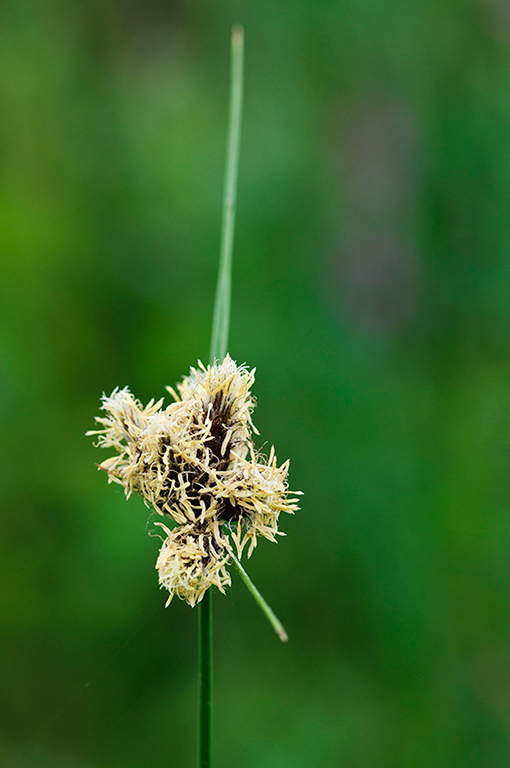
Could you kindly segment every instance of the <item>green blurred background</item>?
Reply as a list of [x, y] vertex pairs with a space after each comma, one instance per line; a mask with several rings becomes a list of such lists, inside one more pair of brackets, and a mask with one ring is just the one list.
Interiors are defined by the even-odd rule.
[[246, 30], [246, 78], [230, 351], [235, 360], [257, 367], [255, 423], [282, 460], [291, 457], [291, 487], [305, 491], [301, 513], [281, 521], [288, 537], [275, 546], [262, 541], [249, 564], [250, 573], [290, 631], [289, 646], [280, 645], [237, 576], [226, 597], [215, 595], [215, 763], [223, 768], [430, 768], [503, 768], [510, 764], [509, 528], [510, 224], [510, 11], [504, 0], [284, 0], [134, 1], [3, 0], [0, 10], [0, 225], [1, 263], [0, 389], [2, 490], [1, 541], [0, 763], [11, 768], [128, 768], [197, 764], [196, 612], [176, 599], [166, 611], [154, 568], [158, 542], [147, 535], [148, 512], [139, 498], [126, 503], [121, 488], [109, 487], [94, 465], [101, 457], [83, 433], [92, 427], [102, 393], [127, 384], [144, 403], [181, 378], [198, 358], [207, 359], [217, 266], [227, 117], [230, 26], [238, 21]]

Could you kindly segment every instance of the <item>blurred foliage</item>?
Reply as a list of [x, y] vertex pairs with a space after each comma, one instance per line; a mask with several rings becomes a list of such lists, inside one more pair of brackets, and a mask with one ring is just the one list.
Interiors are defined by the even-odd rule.
[[142, 401], [158, 396], [207, 354], [217, 265], [228, 90], [228, 47], [233, 22], [246, 27], [246, 94], [234, 270], [232, 356], [257, 368], [255, 423], [282, 459], [292, 457], [292, 487], [305, 490], [302, 512], [281, 522], [288, 535], [277, 547], [262, 542], [249, 564], [250, 574], [287, 626], [292, 641], [281, 647], [240, 581], [215, 602], [215, 749], [218, 765], [228, 767], [501, 768], [510, 762], [509, 528], [510, 228], [510, 14], [503, 0], [407, 0], [234, 1], [6, 0], [1, 4], [0, 231], [1, 250], [0, 389], [2, 485], [1, 687], [0, 762], [10, 768], [122, 768], [196, 764], [196, 613], [176, 600], [166, 612], [154, 569], [157, 543], [147, 535], [148, 512], [138, 498], [129, 502], [93, 468], [99, 456], [83, 433], [91, 427], [101, 392], [128, 384]]

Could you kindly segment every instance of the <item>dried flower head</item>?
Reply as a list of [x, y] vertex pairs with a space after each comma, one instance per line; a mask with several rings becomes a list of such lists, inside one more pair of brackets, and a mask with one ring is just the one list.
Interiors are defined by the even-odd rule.
[[225, 567], [232, 552], [229, 533], [240, 558], [247, 543], [250, 557], [259, 535], [276, 542], [279, 514], [283, 511], [291, 513], [297, 509], [297, 499], [290, 497], [287, 481], [289, 461], [278, 467], [273, 447], [268, 458], [255, 452], [252, 435], [256, 432], [251, 417], [255, 403], [250, 391], [254, 381], [254, 371], [238, 365], [228, 355], [223, 362], [205, 368], [201, 363], [177, 387], [177, 392], [168, 388], [176, 401], [162, 409], [163, 400], [150, 402], [144, 409], [127, 389], [115, 390], [110, 397], [103, 396], [103, 409], [107, 415], [96, 419], [101, 428], [88, 433], [98, 436], [98, 446], [116, 449], [116, 454], [98, 465], [108, 473], [109, 480], [123, 485], [127, 498], [133, 492], [140, 494], [149, 508], [174, 521], [176, 525], [172, 530], [160, 523], [167, 535], [157, 561], [160, 585], [169, 590], [170, 598], [175, 594], [193, 605], [201, 600], [206, 590], [214, 584], [222, 591], [231, 582]]
[[206, 532], [201, 532], [193, 526], [183, 526], [170, 530], [162, 524], [158, 524], [165, 530], [167, 536], [162, 545], [156, 564], [159, 575], [160, 585], [169, 591], [168, 606], [174, 594], [184, 599], [192, 606], [201, 600], [205, 592], [210, 586], [216, 585], [222, 593], [226, 585], [230, 585], [230, 577], [224, 566], [228, 559], [228, 555], [222, 559], [218, 557], [219, 551], [214, 538]]

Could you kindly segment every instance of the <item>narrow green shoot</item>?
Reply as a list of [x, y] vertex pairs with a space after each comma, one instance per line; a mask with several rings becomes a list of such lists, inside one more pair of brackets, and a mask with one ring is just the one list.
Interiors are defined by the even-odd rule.
[[273, 611], [253, 583], [237, 557], [231, 551], [231, 557], [248, 589], [268, 619], [279, 638], [283, 642], [288, 642], [288, 636], [283, 626]]
[[243, 91], [244, 32], [242, 27], [233, 27], [232, 36], [229, 121], [224, 186], [224, 192], [219, 270], [214, 309], [210, 356], [211, 365], [216, 360], [222, 360], [227, 352], [230, 321], [232, 257], [237, 195], [237, 186]]

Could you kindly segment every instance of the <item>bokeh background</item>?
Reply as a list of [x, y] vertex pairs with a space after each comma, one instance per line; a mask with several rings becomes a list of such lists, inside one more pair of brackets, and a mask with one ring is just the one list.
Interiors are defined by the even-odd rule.
[[127, 384], [143, 402], [161, 395], [199, 359], [207, 360], [217, 266], [227, 117], [230, 27], [240, 21], [246, 29], [245, 97], [230, 351], [236, 360], [257, 367], [255, 423], [282, 460], [291, 457], [291, 486], [304, 491], [302, 512], [281, 522], [288, 536], [276, 546], [262, 541], [249, 563], [250, 574], [287, 626], [291, 643], [281, 646], [237, 576], [227, 596], [215, 598], [215, 750], [217, 766], [251, 768], [502, 768], [510, 765], [509, 526], [510, 488], [510, 9], [505, 0], [313, 0], [277, 1], [3, 0], [0, 9], [0, 248], [0, 429], [2, 477], [0, 627], [0, 763], [11, 768], [132, 768], [197, 764], [196, 612], [176, 600], [166, 611], [154, 569], [158, 541], [147, 535], [148, 511], [139, 499], [126, 500], [93, 466], [101, 457], [83, 433], [92, 427], [102, 393]]

